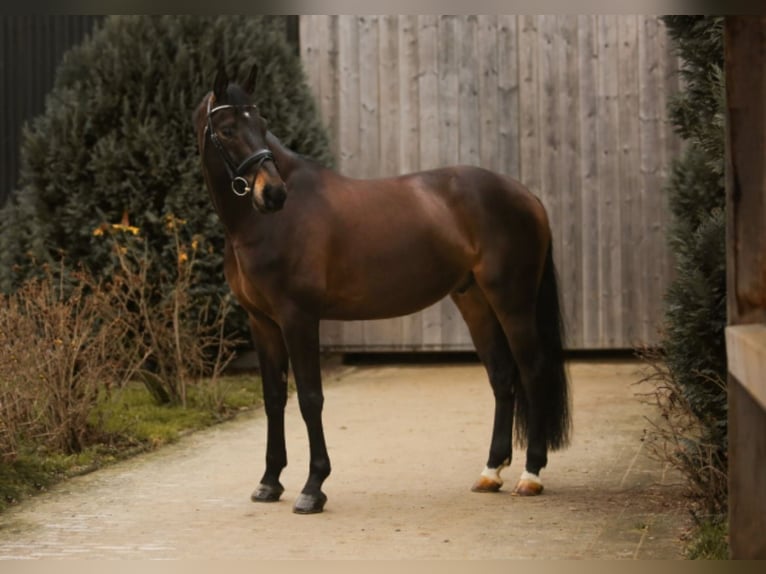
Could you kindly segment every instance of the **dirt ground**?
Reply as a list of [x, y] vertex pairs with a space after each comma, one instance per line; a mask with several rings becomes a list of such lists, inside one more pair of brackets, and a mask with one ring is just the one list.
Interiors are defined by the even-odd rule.
[[637, 398], [637, 363], [622, 361], [569, 363], [573, 394], [574, 438], [568, 450], [552, 453], [541, 475], [546, 489], [541, 497], [523, 498], [509, 495], [523, 467], [524, 453], [516, 450], [512, 466], [504, 471], [505, 487], [497, 494], [474, 494], [469, 488], [483, 468], [489, 443], [493, 402], [485, 374], [480, 364], [408, 365], [374, 365], [334, 368], [326, 373], [324, 421], [333, 472], [323, 487], [329, 499], [323, 514], [304, 516], [292, 514], [292, 504], [306, 478], [308, 463], [307, 437], [294, 396], [287, 406], [288, 466], [281, 477], [286, 490], [280, 503], [254, 504], [248, 499], [262, 473], [265, 444], [265, 417], [262, 411], [187, 437], [176, 444], [67, 482], [0, 515], [0, 558], [325, 559], [516, 559], [520, 558], [629, 559], [681, 559], [681, 536], [687, 522], [680, 478], [647, 456], [641, 439], [652, 409]]

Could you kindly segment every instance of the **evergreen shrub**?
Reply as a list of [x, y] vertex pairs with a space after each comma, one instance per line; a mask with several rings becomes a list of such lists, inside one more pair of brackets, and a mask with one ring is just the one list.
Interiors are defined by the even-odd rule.
[[661, 357], [648, 353], [649, 360], [662, 365], [654, 378], [661, 381], [656, 394], [663, 418], [658, 435], [673, 446], [666, 453], [670, 462], [685, 474], [695, 498], [700, 502], [704, 516], [724, 516], [727, 500], [726, 476], [727, 468], [727, 370], [724, 330], [726, 325], [725, 180], [725, 95], [723, 69], [723, 18], [704, 16], [669, 16], [663, 18], [680, 57], [683, 88], [670, 104], [670, 117], [677, 132], [684, 140], [684, 153], [675, 163], [666, 187], [672, 216], [669, 241], [676, 260], [676, 276], [667, 293]]

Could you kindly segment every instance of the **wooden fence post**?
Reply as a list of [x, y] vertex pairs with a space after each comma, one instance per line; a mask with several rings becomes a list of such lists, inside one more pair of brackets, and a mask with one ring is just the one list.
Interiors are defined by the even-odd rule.
[[725, 18], [725, 65], [727, 108], [727, 160], [726, 183], [727, 205], [727, 284], [728, 326], [726, 331], [729, 397], [728, 427], [729, 437], [729, 517], [731, 557], [735, 559], [765, 559], [766, 555], [766, 476], [764, 469], [766, 459], [766, 73], [766, 17], [736, 17]]

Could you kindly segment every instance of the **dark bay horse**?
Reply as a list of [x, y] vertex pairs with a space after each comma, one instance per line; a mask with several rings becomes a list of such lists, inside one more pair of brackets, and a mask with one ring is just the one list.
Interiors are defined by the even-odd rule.
[[548, 218], [541, 202], [517, 181], [477, 167], [457, 166], [377, 180], [352, 179], [320, 166], [288, 149], [269, 131], [252, 100], [257, 74], [255, 66], [244, 85], [230, 84], [226, 72], [219, 67], [213, 88], [193, 114], [204, 179], [225, 231], [225, 277], [240, 304], [247, 311], [261, 369], [268, 426], [265, 472], [251, 499], [255, 501], [278, 501], [284, 489], [278, 478], [287, 463], [284, 426], [289, 361], [292, 365], [301, 413], [307, 428], [310, 450], [309, 476], [292, 509], [298, 513], [322, 512], [327, 498], [321, 488], [331, 469], [322, 426], [323, 397], [319, 356], [319, 323], [321, 319], [356, 320], [387, 318], [412, 313], [451, 295], [467, 324], [478, 354], [486, 369], [495, 399], [494, 422], [486, 467], [472, 487], [476, 492], [495, 492], [502, 486], [500, 471], [511, 462], [513, 429], [519, 444], [527, 443], [526, 467], [513, 493], [532, 496], [543, 492], [539, 472], [547, 464], [547, 452], [566, 446], [570, 432], [570, 410], [562, 347], [562, 329]]

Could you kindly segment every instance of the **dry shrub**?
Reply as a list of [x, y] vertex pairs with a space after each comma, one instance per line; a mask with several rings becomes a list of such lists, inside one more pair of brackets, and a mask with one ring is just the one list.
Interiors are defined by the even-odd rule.
[[196, 254], [203, 242], [199, 237], [183, 242], [180, 231], [184, 222], [168, 215], [165, 226], [173, 241], [175, 268], [161, 268], [138, 229], [126, 223], [103, 225], [93, 233], [105, 241], [97, 246], [112, 250], [114, 265], [99, 283], [86, 271], [69, 272], [63, 260], [58, 269], [43, 268], [40, 277], [27, 280], [14, 294], [0, 296], [0, 460], [13, 460], [23, 446], [30, 448], [44, 447], [52, 452], [75, 453], [101, 436], [98, 417], [92, 417], [93, 410], [111, 389], [119, 388], [132, 378], [140, 378], [159, 403], [187, 404], [189, 388], [196, 388], [195, 399], [211, 410], [222, 410], [224, 393], [219, 377], [232, 358], [240, 342], [223, 331], [231, 299], [217, 300], [215, 295], [195, 292]]
[[116, 265], [109, 286], [114, 303], [127, 327], [126, 343], [134, 347], [133, 354], [141, 357], [138, 374], [156, 401], [161, 404], [172, 403], [187, 405], [189, 388], [196, 385], [216, 407], [222, 399], [218, 383], [221, 373], [235, 356], [235, 349], [243, 342], [224, 332], [227, 316], [231, 309], [230, 295], [220, 299], [217, 295], [194, 295], [197, 255], [206, 243], [197, 235], [183, 242], [181, 232], [185, 221], [167, 214], [164, 226], [174, 253], [175, 268], [161, 268], [162, 263], [153, 255], [139, 229], [123, 223], [99, 228], [112, 244]]
[[3, 296], [0, 311], [0, 451], [4, 458], [13, 458], [22, 442], [41, 444], [55, 451], [69, 453], [81, 451], [89, 431], [88, 419], [102, 391], [114, 385], [120, 385], [132, 375], [134, 362], [124, 351], [122, 343], [127, 327], [111, 303], [109, 295], [95, 284], [89, 275], [81, 272], [66, 274], [62, 268], [54, 272], [46, 268], [43, 278], [28, 280], [15, 294]]
[[[695, 519], [700, 521], [726, 513], [727, 488], [726, 461], [721, 458], [721, 445], [708, 439], [709, 434], [705, 429], [711, 422], [700, 420], [683, 389], [673, 377], [665, 362], [661, 350], [645, 349], [639, 353], [645, 364], [644, 376], [638, 383], [652, 388], [641, 396], [656, 407], [659, 416], [649, 419], [650, 428], [646, 430], [644, 439], [650, 454], [657, 460], [669, 464], [685, 476], [689, 494], [696, 504], [692, 512]], [[725, 382], [710, 375], [699, 375], [709, 383], [725, 390]]]
[[104, 240], [100, 247], [113, 250], [114, 266], [100, 283], [85, 271], [69, 272], [63, 260], [55, 271], [46, 267], [38, 278], [27, 280], [15, 293], [1, 296], [0, 319], [0, 460], [13, 460], [22, 446], [33, 447], [43, 446], [52, 452], [75, 453], [100, 437], [98, 417], [91, 417], [94, 408], [112, 388], [120, 388], [133, 377], [141, 378], [158, 403], [186, 404], [190, 387], [196, 387], [195, 397], [211, 409], [222, 410], [224, 393], [219, 377], [233, 357], [239, 342], [223, 330], [231, 304], [228, 298], [221, 301], [210, 295], [195, 293], [195, 256], [203, 241], [197, 237], [186, 243], [180, 239], [183, 221], [168, 215], [165, 228], [173, 239], [175, 267], [157, 272], [158, 262], [153, 260], [138, 229], [127, 224], [102, 225], [93, 235]]

